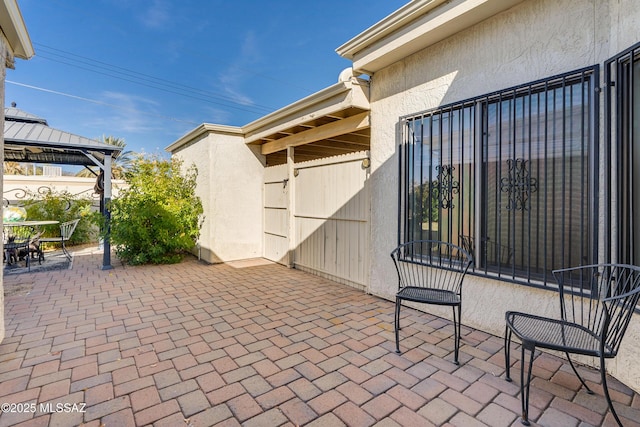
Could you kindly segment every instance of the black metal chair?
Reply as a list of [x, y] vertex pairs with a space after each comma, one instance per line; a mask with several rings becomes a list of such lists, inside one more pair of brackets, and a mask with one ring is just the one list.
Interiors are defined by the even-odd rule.
[[[576, 354], [598, 357], [600, 361], [599, 367], [604, 394], [611, 412], [618, 424], [622, 424], [613, 406], [606, 381], [605, 359], [612, 358], [616, 356], [628, 325], [640, 297], [640, 267], [620, 264], [599, 264], [556, 270], [553, 273], [559, 286], [560, 312], [560, 319], [547, 318], [531, 314], [510, 311], [506, 313], [505, 348], [506, 380], [510, 382], [510, 344], [513, 333], [522, 341], [521, 352], [521, 380], [522, 424], [529, 425], [528, 411], [529, 401], [529, 389], [535, 349], [543, 348], [565, 352], [572, 369], [589, 394], [594, 394], [579, 375], [569, 355]], [[525, 349], [530, 351], [528, 369], [525, 380]]]
[[4, 246], [4, 257], [7, 265], [10, 266], [18, 263], [22, 257], [25, 261], [25, 266], [30, 273], [30, 258], [29, 253], [30, 237], [22, 237], [10, 236]]
[[462, 282], [472, 261], [471, 257], [468, 252], [456, 245], [445, 242], [433, 240], [422, 240], [407, 243], [398, 247], [391, 253], [398, 275], [398, 290], [396, 294], [395, 317], [395, 329], [396, 353], [400, 353], [399, 345], [400, 311], [403, 301], [448, 306], [453, 307], [454, 334], [455, 346], [454, 363], [458, 364], [461, 322]]
[[5, 239], [4, 246], [4, 259], [8, 266], [17, 265], [19, 261], [25, 259], [25, 266], [30, 273], [31, 262], [32, 258], [32, 250], [35, 246], [34, 242], [39, 238], [39, 235], [32, 236], [32, 228], [28, 226], [4, 226], [3, 235]]
[[71, 260], [71, 255], [68, 251], [65, 243], [70, 240], [75, 230], [80, 219], [75, 219], [60, 224], [60, 237], [43, 237], [39, 238], [39, 242], [42, 243], [50, 242], [53, 243], [60, 243], [63, 251], [67, 259]]

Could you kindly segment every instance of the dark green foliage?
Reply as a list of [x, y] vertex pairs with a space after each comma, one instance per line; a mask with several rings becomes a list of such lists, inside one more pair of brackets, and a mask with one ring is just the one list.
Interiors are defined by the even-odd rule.
[[203, 211], [201, 201], [195, 194], [197, 172], [195, 165], [182, 172], [180, 161], [174, 159], [170, 161], [156, 158], [138, 158], [131, 167], [126, 178], [129, 188], [120, 192], [119, 197], [111, 201], [111, 242], [119, 258], [132, 265], [149, 263], [160, 264], [181, 262], [184, 254], [194, 249], [196, 240], [199, 236], [200, 222]]
[[[92, 241], [95, 237], [95, 222], [94, 218], [95, 212], [92, 212], [92, 200], [87, 197], [77, 197], [66, 191], [59, 192], [51, 191], [29, 194], [29, 197], [24, 206], [27, 211], [27, 220], [56, 220], [61, 223], [79, 218], [81, 219], [76, 228], [69, 243], [71, 245], [85, 243]], [[59, 225], [42, 226], [45, 237], [60, 236]]]

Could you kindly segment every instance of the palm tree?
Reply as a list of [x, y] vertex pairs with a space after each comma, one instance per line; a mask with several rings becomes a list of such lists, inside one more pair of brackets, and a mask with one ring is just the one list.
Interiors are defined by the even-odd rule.
[[[126, 151], [122, 150], [118, 157], [114, 158], [112, 162], [112, 178], [117, 179], [123, 179], [131, 166], [135, 157], [134, 152], [128, 150]], [[101, 142], [122, 148], [126, 148], [126, 143], [124, 139], [111, 136], [107, 136], [103, 135]], [[91, 171], [86, 168], [75, 174], [79, 177], [93, 177], [99, 174], [99, 169], [90, 167]]]
[[26, 174], [24, 169], [20, 163], [11, 161], [5, 161], [4, 164], [3, 170], [4, 174], [11, 175], [24, 175]]

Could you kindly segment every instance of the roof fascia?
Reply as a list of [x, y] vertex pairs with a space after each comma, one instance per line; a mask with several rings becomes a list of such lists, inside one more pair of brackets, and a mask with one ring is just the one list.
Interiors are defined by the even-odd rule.
[[267, 127], [271, 124], [289, 116], [295, 115], [296, 113], [307, 109], [326, 100], [351, 90], [351, 84], [344, 81], [340, 81], [335, 84], [297, 101], [262, 117], [244, 126], [243, 129], [246, 133], [254, 132], [259, 129]]
[[309, 119], [313, 116], [317, 117], [353, 106], [365, 109], [369, 108], [368, 92], [362, 88], [368, 88], [368, 81], [352, 77], [342, 79], [335, 84], [262, 117], [242, 127], [227, 126], [204, 123], [195, 128], [165, 148], [165, 150], [172, 153], [206, 134], [217, 133], [237, 135], [245, 138], [245, 143], [250, 144], [266, 134], [272, 134], [279, 130]]
[[266, 135], [275, 133], [283, 129], [303, 123], [314, 118], [333, 113], [352, 107], [358, 107], [365, 110], [369, 110], [368, 81], [352, 77], [351, 78], [339, 81], [335, 84], [291, 104], [244, 126], [245, 140], [247, 144], [253, 143]]
[[347, 59], [353, 60], [356, 53], [388, 35], [394, 31], [404, 26], [418, 17], [427, 13], [431, 10], [449, 0], [417, 0], [410, 2], [351, 39], [336, 49], [336, 52], [341, 56]]
[[468, 28], [494, 15], [510, 8], [525, 0], [416, 0], [408, 4], [336, 49], [337, 54], [353, 61], [353, 70], [371, 75], [399, 60]]
[[206, 123], [203, 123], [187, 133], [165, 148], [165, 151], [172, 153], [176, 151], [183, 146], [202, 136], [212, 133], [231, 135], [244, 136], [242, 128], [234, 126], [219, 125]]
[[109, 144], [103, 145], [93, 145], [81, 143], [76, 143], [72, 144], [66, 143], [62, 143], [42, 142], [16, 138], [4, 138], [5, 145], [16, 145], [28, 147], [38, 147], [68, 151], [79, 151], [83, 150], [107, 153], [119, 153], [122, 151], [122, 147], [109, 146]]
[[21, 13], [16, 0], [0, 0], [0, 27], [8, 42], [14, 56], [26, 60], [34, 56], [35, 52], [29, 35]]

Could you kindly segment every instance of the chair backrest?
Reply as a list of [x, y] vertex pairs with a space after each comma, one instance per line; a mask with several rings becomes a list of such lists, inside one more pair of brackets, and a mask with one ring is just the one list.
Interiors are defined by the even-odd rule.
[[392, 251], [391, 255], [398, 274], [399, 288], [408, 286], [447, 290], [460, 294], [463, 280], [472, 262], [472, 257], [467, 251], [460, 247], [451, 243], [433, 240], [422, 240], [411, 242], [401, 245]]
[[473, 255], [475, 251], [475, 241], [474, 237], [466, 235], [459, 235], [460, 241], [460, 246], [466, 251], [473, 256]]
[[81, 219], [75, 219], [70, 221], [66, 222], [60, 224], [60, 228], [61, 238], [64, 240], [69, 240], [73, 234], [77, 225], [80, 220]]
[[560, 287], [560, 306], [562, 319], [585, 327], [600, 337], [605, 357], [614, 357], [617, 353], [631, 318], [640, 298], [640, 267], [636, 266], [620, 264], [597, 264], [557, 270], [553, 272], [554, 276]]
[[[513, 259], [513, 250], [508, 246], [492, 241], [485, 237], [481, 241], [483, 250], [485, 267], [498, 265], [503, 266], [510, 266]], [[459, 234], [460, 242], [460, 246], [470, 254], [475, 260], [475, 238], [471, 236]], [[479, 267], [477, 262], [475, 267], [475, 268]]]

